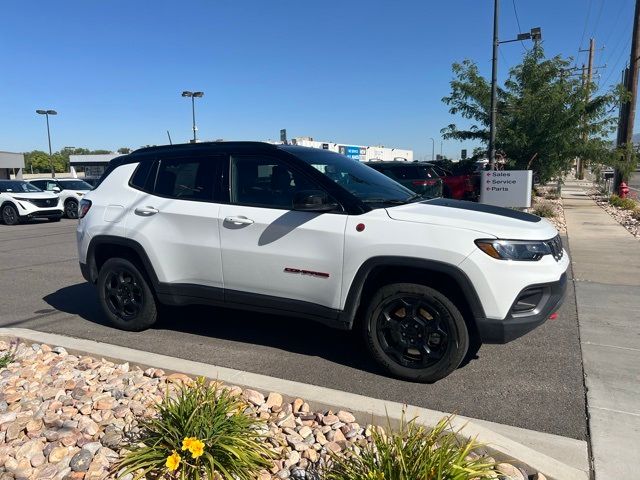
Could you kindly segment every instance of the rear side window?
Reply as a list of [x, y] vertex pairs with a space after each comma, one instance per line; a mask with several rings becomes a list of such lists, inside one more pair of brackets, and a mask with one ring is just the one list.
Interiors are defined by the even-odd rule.
[[216, 159], [209, 157], [204, 158], [196, 158], [164, 159], [159, 162], [155, 183], [154, 194], [165, 197], [185, 200], [204, 201], [213, 201], [216, 165]]
[[153, 189], [156, 177], [157, 167], [157, 162], [144, 161], [139, 164], [130, 181], [130, 185], [131, 187], [151, 193]]

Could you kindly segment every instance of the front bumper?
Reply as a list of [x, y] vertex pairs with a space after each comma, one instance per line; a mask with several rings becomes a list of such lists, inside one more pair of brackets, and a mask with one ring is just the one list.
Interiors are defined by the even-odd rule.
[[25, 216], [28, 218], [61, 218], [63, 215], [63, 211], [58, 209], [52, 210], [37, 210], [30, 213]]
[[514, 313], [512, 309], [505, 319], [500, 320], [496, 319], [476, 318], [476, 323], [481, 339], [482, 343], [493, 343], [504, 344], [520, 337], [534, 329], [545, 322], [549, 316], [558, 310], [565, 298], [567, 285], [567, 276], [565, 272], [558, 281], [549, 283], [529, 286], [522, 291], [535, 287], [540, 287], [545, 291], [541, 302], [530, 314]]

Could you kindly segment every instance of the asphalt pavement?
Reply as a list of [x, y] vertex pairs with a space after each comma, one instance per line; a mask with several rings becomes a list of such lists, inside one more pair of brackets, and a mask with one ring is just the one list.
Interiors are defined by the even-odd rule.
[[574, 289], [571, 282], [568, 295], [557, 320], [548, 322], [528, 335], [506, 345], [484, 345], [475, 358], [448, 377], [434, 384], [417, 384], [389, 378], [371, 362], [357, 333], [336, 331], [305, 320], [208, 307], [173, 308], [150, 330], [138, 333], [123, 332], [108, 326], [98, 306], [95, 288], [83, 281], [78, 268], [75, 238], [75, 221], [65, 220], [59, 223], [33, 223], [12, 227], [0, 225], [0, 327], [19, 327], [89, 339], [336, 389], [568, 437], [586, 440], [585, 395]]

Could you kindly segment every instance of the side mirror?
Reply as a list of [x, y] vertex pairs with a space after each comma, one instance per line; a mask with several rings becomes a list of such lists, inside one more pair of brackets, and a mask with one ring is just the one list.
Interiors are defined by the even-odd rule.
[[52, 191], [55, 193], [60, 193], [61, 191], [62, 190], [58, 187], [56, 186], [52, 188]]
[[307, 190], [301, 191], [295, 193], [293, 201], [293, 210], [299, 211], [318, 212], [326, 212], [333, 211], [339, 208], [339, 205], [335, 202], [324, 192], [320, 190]]

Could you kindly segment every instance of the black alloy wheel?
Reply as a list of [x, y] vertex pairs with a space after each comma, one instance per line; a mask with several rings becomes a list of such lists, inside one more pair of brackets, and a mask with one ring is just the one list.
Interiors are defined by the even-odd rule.
[[399, 283], [384, 286], [372, 297], [364, 322], [364, 332], [367, 345], [377, 362], [393, 375], [407, 380], [419, 382], [434, 382], [452, 373], [462, 362], [469, 347], [470, 339], [465, 322], [459, 310], [445, 295], [434, 289], [420, 284]]
[[443, 312], [423, 297], [401, 294], [386, 301], [380, 312], [376, 324], [376, 334], [383, 351], [401, 365], [410, 368], [426, 368], [441, 360], [447, 347], [449, 336], [448, 326], [441, 318], [448, 313]]
[[105, 283], [104, 289], [106, 303], [111, 312], [123, 320], [128, 321], [137, 317], [144, 306], [144, 295], [142, 289], [131, 272], [123, 268], [109, 271]]
[[154, 295], [145, 277], [134, 263], [124, 258], [111, 258], [104, 263], [99, 270], [97, 286], [102, 308], [105, 314], [114, 325], [124, 330], [137, 331], [143, 330], [155, 323], [157, 316], [157, 307]]
[[65, 204], [65, 214], [67, 218], [72, 219], [77, 219], [78, 217], [78, 202], [75, 200], [68, 200]]
[[20, 219], [17, 209], [12, 204], [7, 204], [2, 207], [2, 220], [4, 224], [9, 225], [15, 225], [19, 223]]

